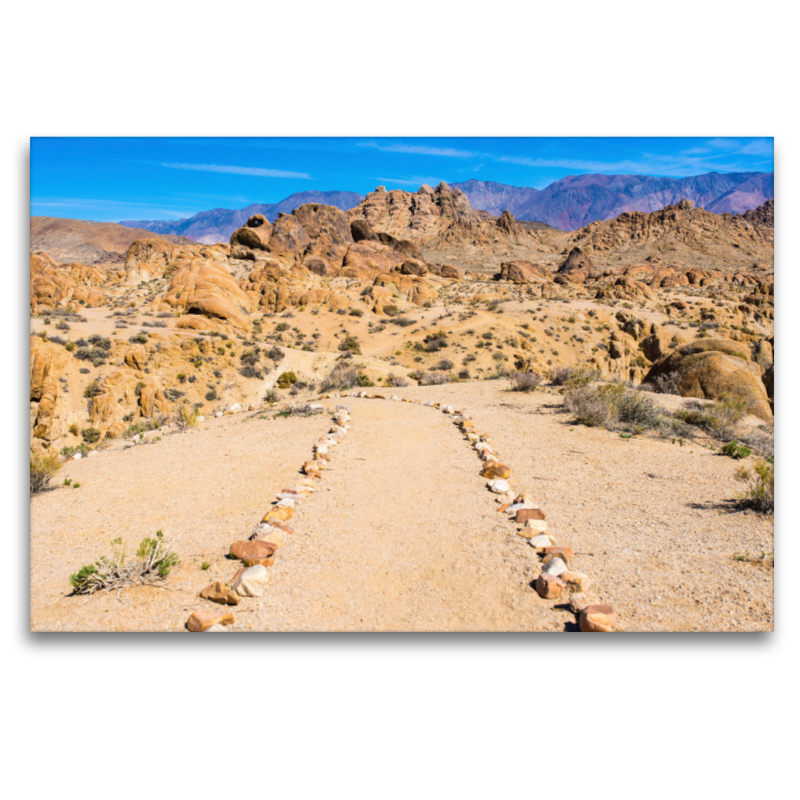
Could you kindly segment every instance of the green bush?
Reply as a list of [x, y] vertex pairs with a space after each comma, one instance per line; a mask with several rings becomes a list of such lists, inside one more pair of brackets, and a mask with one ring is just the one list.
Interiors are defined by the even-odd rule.
[[684, 409], [675, 412], [676, 417], [691, 425], [699, 427], [719, 439], [730, 440], [736, 424], [744, 417], [747, 411], [747, 404], [746, 400], [728, 395], [722, 395], [718, 402], [707, 405], [702, 404], [696, 401], [690, 401]]
[[286, 389], [293, 385], [293, 384], [297, 382], [297, 378], [296, 374], [292, 370], [287, 372], [283, 372], [278, 378], [277, 383], [278, 388], [282, 389]]
[[751, 468], [740, 467], [735, 474], [736, 479], [747, 484], [746, 490], [737, 497], [745, 505], [763, 513], [774, 513], [774, 463], [763, 459], [757, 459]]
[[740, 444], [734, 439], [721, 448], [721, 452], [737, 460], [745, 458], [751, 455], [752, 450], [746, 446]]
[[82, 430], [82, 437], [84, 441], [88, 444], [93, 444], [99, 441], [101, 437], [101, 433], [98, 429], [91, 427]]
[[135, 585], [156, 585], [163, 582], [174, 567], [180, 563], [177, 554], [168, 549], [163, 540], [163, 534], [159, 529], [153, 537], [145, 537], [141, 542], [135, 554], [134, 560], [128, 563], [123, 540], [119, 537], [111, 542], [114, 552], [111, 558], [103, 556], [93, 563], [84, 566], [76, 573], [70, 576], [70, 583], [76, 595], [90, 595], [96, 592], [120, 590]]
[[359, 340], [354, 336], [348, 334], [340, 343], [338, 349], [343, 352], [348, 352], [359, 355], [361, 354], [361, 350]]

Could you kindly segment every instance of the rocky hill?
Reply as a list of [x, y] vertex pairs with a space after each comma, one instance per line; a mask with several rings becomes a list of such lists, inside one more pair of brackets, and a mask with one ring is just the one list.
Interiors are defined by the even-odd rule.
[[[45, 217], [30, 217], [30, 248], [32, 252], [45, 251], [58, 261], [66, 262], [75, 261], [84, 264], [109, 263], [122, 263], [132, 242], [138, 239], [152, 237], [152, 233], [146, 230], [127, 227], [116, 223], [104, 223], [72, 219]], [[159, 238], [175, 243], [189, 244], [189, 240], [182, 237], [161, 234]]]
[[677, 203], [651, 213], [634, 212], [624, 213], [612, 220], [596, 222], [577, 231], [570, 238], [572, 244], [591, 254], [613, 254], [621, 260], [655, 258], [686, 264], [697, 262], [745, 266], [757, 263], [772, 269], [773, 261], [773, 229], [752, 224], [743, 217], [729, 214], [718, 215], [701, 208], [695, 208], [691, 201], [684, 199]]
[[774, 199], [771, 199], [763, 205], [755, 209], [746, 212], [742, 215], [745, 220], [756, 227], [769, 228], [774, 228]]
[[245, 208], [234, 210], [221, 208], [200, 212], [192, 217], [171, 221], [121, 221], [121, 225], [143, 229], [161, 234], [170, 234], [184, 236], [194, 241], [208, 244], [227, 242], [234, 231], [244, 225], [248, 218], [259, 213], [273, 223], [280, 213], [290, 213], [299, 206], [310, 203], [324, 204], [347, 210], [355, 206], [363, 200], [363, 196], [355, 192], [343, 191], [307, 191], [293, 194], [278, 203], [272, 204], [253, 204]]
[[598, 220], [607, 220], [629, 211], [652, 212], [686, 198], [698, 206], [716, 213], [741, 213], [759, 206], [774, 196], [774, 173], [710, 173], [681, 179], [636, 175], [578, 175], [565, 177], [538, 191], [529, 187], [515, 187], [492, 182], [472, 181], [453, 184], [468, 196], [473, 207], [499, 213], [506, 208], [520, 220], [536, 220], [564, 230], [574, 230]]

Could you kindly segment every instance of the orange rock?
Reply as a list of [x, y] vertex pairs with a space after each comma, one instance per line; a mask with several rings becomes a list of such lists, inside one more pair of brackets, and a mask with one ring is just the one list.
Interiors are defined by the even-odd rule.
[[612, 606], [605, 604], [597, 604], [588, 606], [580, 612], [579, 619], [579, 624], [581, 632], [612, 632], [618, 623], [617, 616]]
[[274, 508], [267, 512], [261, 522], [271, 524], [275, 521], [284, 521], [292, 518], [294, 513], [294, 509], [285, 506]]
[[544, 549], [544, 563], [545, 563], [554, 557], [560, 557], [567, 565], [574, 557], [574, 552], [568, 547], [549, 547]]
[[530, 520], [545, 520], [547, 515], [540, 509], [519, 509], [516, 513], [515, 522], [523, 524]]
[[547, 599], [552, 599], [560, 596], [566, 586], [565, 582], [558, 577], [547, 573], [541, 573], [535, 582], [535, 588], [540, 597]]
[[204, 588], [200, 593], [200, 597], [215, 602], [228, 605], [238, 605], [239, 601], [239, 597], [228, 587], [221, 581], [216, 581]]
[[499, 462], [489, 462], [488, 464], [480, 474], [482, 478], [491, 479], [506, 479], [510, 477], [511, 471], [509, 467]]
[[236, 558], [250, 563], [273, 556], [276, 548], [272, 543], [260, 540], [242, 540], [233, 543], [230, 548], [230, 555]]
[[190, 632], [204, 632], [214, 625], [231, 625], [235, 622], [232, 614], [227, 614], [219, 615], [212, 611], [197, 611], [192, 613], [187, 622], [186, 626]]

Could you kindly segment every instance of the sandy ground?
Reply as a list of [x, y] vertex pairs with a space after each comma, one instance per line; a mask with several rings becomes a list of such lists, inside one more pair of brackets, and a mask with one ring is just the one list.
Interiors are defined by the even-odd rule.
[[[445, 414], [415, 405], [348, 397], [353, 416], [352, 432], [335, 450], [318, 492], [302, 503], [291, 524], [297, 530], [270, 569], [270, 583], [263, 598], [246, 600], [234, 609], [237, 630], [571, 630], [575, 619], [558, 601], [542, 601], [529, 585], [539, 572], [538, 559], [482, 485], [477, 457]], [[773, 551], [773, 519], [734, 511], [731, 502], [740, 488], [733, 476], [737, 463], [702, 447], [642, 437], [626, 440], [606, 431], [573, 426], [557, 409], [559, 397], [541, 392], [530, 395], [509, 392], [505, 381], [397, 389], [397, 395], [448, 402], [467, 409], [512, 469], [512, 487], [529, 492], [547, 512], [551, 535], [576, 552], [575, 567], [594, 578], [593, 599], [614, 604], [626, 631], [771, 630], [773, 625], [773, 570], [733, 560], [734, 554]], [[33, 630], [181, 630], [191, 610], [214, 607], [197, 594], [212, 579], [230, 580], [236, 568], [223, 557], [233, 539], [246, 536], [278, 490], [293, 481], [314, 440], [328, 425], [328, 417], [247, 421], [244, 415], [206, 422], [197, 432], [169, 437], [162, 442], [66, 465], [64, 475], [82, 481], [79, 490], [58, 489], [32, 501], [31, 625]], [[147, 588], [126, 591], [124, 606], [113, 597], [69, 598], [68, 574], [107, 551], [107, 541], [123, 532], [131, 543], [159, 527], [174, 541], [185, 562], [170, 581], [172, 592]], [[203, 560], [213, 563], [208, 571], [199, 570]]]

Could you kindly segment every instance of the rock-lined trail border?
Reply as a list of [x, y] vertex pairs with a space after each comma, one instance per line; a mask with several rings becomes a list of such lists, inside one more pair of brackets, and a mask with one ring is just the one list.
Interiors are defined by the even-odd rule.
[[[546, 600], [561, 600], [565, 594], [569, 594], [569, 608], [576, 616], [579, 629], [584, 632], [609, 632], [619, 629], [617, 615], [611, 605], [590, 603], [587, 594], [593, 583], [587, 575], [569, 568], [575, 552], [568, 546], [558, 546], [548, 527], [546, 515], [526, 492], [515, 493], [510, 484], [511, 468], [500, 460], [487, 434], [478, 434], [474, 419], [465, 411], [435, 402], [363, 392], [323, 395], [322, 400], [350, 397], [412, 403], [442, 411], [455, 423], [483, 463], [480, 474], [499, 504], [498, 512], [506, 514], [509, 521], [517, 527], [516, 534], [526, 539], [540, 559], [541, 572], [532, 585], [539, 596]], [[305, 476], [293, 486], [281, 490], [248, 539], [233, 542], [228, 556], [244, 564], [233, 577], [230, 586], [221, 581], [215, 581], [200, 592], [200, 597], [218, 604], [236, 606], [244, 598], [259, 597], [264, 593], [276, 553], [285, 547], [294, 530], [286, 523], [293, 518], [295, 506], [314, 492], [331, 457], [331, 452], [349, 432], [351, 418], [348, 406], [338, 405], [332, 414], [333, 427], [313, 445], [313, 458], [305, 463], [300, 470]], [[235, 622], [233, 614], [213, 610], [192, 612], [185, 626], [190, 632], [223, 631]], [[322, 411], [323, 405], [316, 403], [309, 407]]]

